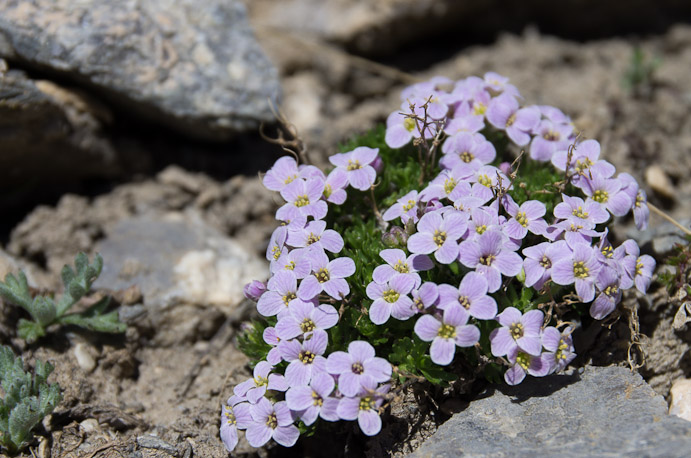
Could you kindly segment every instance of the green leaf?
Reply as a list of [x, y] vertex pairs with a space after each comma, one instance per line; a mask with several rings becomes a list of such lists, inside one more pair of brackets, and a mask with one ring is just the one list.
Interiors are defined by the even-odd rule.
[[89, 265], [88, 259], [87, 255], [83, 252], [79, 252], [75, 258], [75, 266], [77, 270], [77, 277], [83, 277]]
[[269, 326], [268, 322], [253, 320], [238, 337], [238, 346], [242, 352], [250, 358], [250, 365], [253, 369], [261, 360], [266, 360], [268, 354], [272, 347], [265, 342], [263, 338], [263, 332]]
[[18, 323], [18, 333], [19, 337], [25, 340], [29, 343], [33, 343], [34, 342], [45, 335], [45, 328], [39, 323], [31, 321], [26, 320], [22, 318]]
[[10, 273], [6, 275], [4, 283], [0, 282], [0, 296], [1, 296], [8, 301], [23, 308], [29, 313], [32, 300], [28, 285], [27, 279], [24, 273], [21, 270], [16, 277]]
[[87, 294], [87, 290], [85, 286], [76, 281], [72, 281], [68, 287], [68, 291], [70, 296], [73, 300], [75, 302], [82, 298], [83, 296]]
[[66, 265], [62, 267], [61, 274], [61, 279], [66, 289], [70, 283], [76, 278], [76, 275], [74, 271], [70, 266]]
[[37, 296], [31, 305], [29, 312], [34, 320], [42, 326], [48, 326], [56, 319], [56, 306], [51, 298], [42, 296]]
[[0, 443], [8, 453], [15, 454], [33, 440], [31, 431], [41, 420], [44, 416], [52, 412], [61, 399], [60, 388], [57, 384], [48, 385], [45, 381], [53, 369], [52, 365], [36, 360], [35, 375], [23, 371], [23, 363], [21, 357], [16, 357], [9, 347], [1, 346], [0, 351], [0, 374], [4, 395], [0, 400]]
[[91, 316], [87, 316], [83, 314], [70, 314], [64, 316], [59, 319], [60, 324], [71, 324], [79, 326], [92, 331], [111, 333], [121, 333], [126, 331], [127, 325], [119, 321], [118, 311], [113, 311], [108, 313]]
[[37, 411], [31, 409], [27, 402], [23, 402], [17, 406], [11, 411], [8, 424], [9, 428], [9, 435], [16, 451], [22, 448], [32, 439], [31, 431], [36, 424], [40, 421], [43, 416]]

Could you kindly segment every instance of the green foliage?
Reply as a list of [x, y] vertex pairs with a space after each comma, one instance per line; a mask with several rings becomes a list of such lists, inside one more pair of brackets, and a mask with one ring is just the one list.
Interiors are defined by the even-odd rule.
[[16, 277], [12, 274], [8, 274], [5, 278], [5, 282], [0, 282], [0, 296], [7, 301], [19, 306], [28, 312], [33, 320], [20, 319], [18, 325], [18, 335], [29, 342], [33, 342], [45, 335], [47, 327], [53, 324], [71, 324], [95, 331], [111, 333], [118, 333], [126, 331], [126, 325], [119, 321], [117, 311], [106, 312], [110, 298], [105, 297], [82, 312], [68, 313], [72, 306], [89, 293], [91, 286], [100, 274], [103, 263], [101, 256], [97, 254], [91, 265], [85, 253], [79, 253], [75, 259], [75, 268], [65, 265], [61, 273], [64, 290], [62, 297], [56, 302], [53, 297], [40, 295], [32, 297], [25, 274], [20, 271]]
[[[550, 162], [542, 162], [525, 159], [522, 162], [518, 170], [516, 179], [513, 184], [513, 189], [508, 193], [519, 206], [527, 200], [537, 200], [545, 204], [546, 210], [546, 214], [551, 214], [554, 208], [561, 200], [561, 193], [559, 187], [555, 184], [564, 180], [564, 174], [555, 169]], [[564, 192], [569, 195], [577, 195], [570, 184]]]
[[429, 343], [423, 341], [415, 335], [411, 338], [407, 336], [399, 339], [394, 342], [388, 358], [390, 362], [398, 366], [397, 376], [402, 380], [412, 376], [423, 377], [435, 385], [446, 386], [451, 382], [457, 379], [456, 375], [450, 371], [448, 367], [440, 366], [432, 362], [429, 352]]
[[250, 365], [253, 369], [261, 360], [266, 360], [268, 354], [272, 347], [265, 342], [263, 338], [263, 332], [268, 326], [266, 321], [253, 320], [250, 324], [247, 325], [242, 333], [238, 337], [238, 346], [241, 351], [250, 358]]
[[661, 64], [661, 59], [658, 57], [651, 58], [639, 47], [635, 47], [632, 53], [629, 66], [623, 76], [622, 81], [624, 88], [628, 90], [636, 97], [650, 94], [653, 84], [654, 74]]
[[674, 295], [679, 290], [684, 287], [685, 284], [689, 282], [689, 275], [691, 272], [691, 236], [686, 235], [686, 243], [680, 243], [676, 244], [672, 252], [665, 261], [664, 264], [672, 266], [672, 271], [663, 271], [658, 276], [658, 280], [667, 288], [669, 295]]
[[53, 365], [37, 360], [34, 374], [24, 372], [22, 357], [16, 357], [9, 347], [4, 346], [0, 348], [0, 381], [5, 396], [0, 400], [0, 444], [9, 454], [15, 454], [28, 444], [33, 438], [31, 431], [46, 415], [50, 414], [61, 400], [60, 388], [58, 384], [47, 384], [46, 380], [53, 370]]

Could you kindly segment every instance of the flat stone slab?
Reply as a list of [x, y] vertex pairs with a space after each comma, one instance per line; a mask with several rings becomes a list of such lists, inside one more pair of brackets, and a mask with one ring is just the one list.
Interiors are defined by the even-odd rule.
[[156, 341], [161, 345], [171, 345], [183, 340], [196, 341], [198, 333], [213, 332], [212, 322], [219, 320], [219, 312], [226, 316], [232, 315], [244, 299], [243, 286], [252, 279], [264, 279], [268, 274], [266, 263], [239, 243], [215, 230], [191, 214], [171, 213], [161, 216], [143, 216], [121, 221], [114, 226], [96, 248], [105, 259], [102, 274], [94, 284], [94, 288], [121, 290], [137, 285], [143, 296], [143, 306], [139, 306], [133, 313], [145, 312], [156, 332]]
[[277, 72], [256, 41], [248, 22], [245, 7], [239, 0], [165, 0], [149, 1], [71, 0], [6, 0], [0, 3], [0, 55], [26, 67], [58, 74], [64, 79], [90, 87], [113, 103], [136, 114], [158, 121], [197, 137], [217, 140], [227, 138], [234, 132], [256, 127], [259, 122], [273, 119], [268, 100], [279, 96], [279, 85]]
[[580, 373], [574, 370], [571, 374], [555, 375], [540, 379], [530, 377], [523, 384], [513, 387], [503, 385], [490, 388], [440, 427], [417, 451], [409, 456], [413, 458], [452, 457], [525, 457], [548, 456], [571, 457], [633, 456], [660, 457], [688, 457], [691, 453], [691, 422], [667, 414], [667, 405], [662, 396], [656, 394], [641, 376], [621, 367], [588, 367]]

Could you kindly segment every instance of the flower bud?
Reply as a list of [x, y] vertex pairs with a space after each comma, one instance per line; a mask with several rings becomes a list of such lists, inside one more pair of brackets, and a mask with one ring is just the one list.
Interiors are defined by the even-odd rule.
[[375, 160], [369, 165], [373, 167], [377, 174], [380, 174], [384, 167], [384, 163], [381, 157], [380, 156], [376, 156]]
[[523, 267], [520, 272], [516, 275], [516, 278], [519, 282], [524, 283], [526, 278], [525, 270]]
[[508, 162], [502, 162], [499, 166], [500, 171], [506, 175], [507, 176], [509, 176], [512, 172], [511, 164]]
[[389, 248], [402, 248], [406, 247], [407, 243], [408, 235], [404, 229], [398, 226], [393, 226], [390, 230], [382, 235], [382, 242]]
[[254, 280], [244, 286], [243, 292], [246, 298], [254, 301], [258, 301], [261, 296], [267, 289], [266, 283]]

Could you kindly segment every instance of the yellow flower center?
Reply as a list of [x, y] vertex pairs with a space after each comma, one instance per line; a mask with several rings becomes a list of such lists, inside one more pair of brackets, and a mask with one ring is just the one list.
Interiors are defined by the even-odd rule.
[[457, 183], [453, 178], [447, 178], [444, 183], [444, 190], [446, 194], [450, 194], [453, 190], [455, 187]]
[[642, 204], [644, 200], [643, 195], [640, 193], [638, 193], [636, 197], [635, 203], [635, 207], [640, 207]]
[[617, 294], [618, 290], [619, 289], [617, 285], [611, 285], [607, 287], [606, 287], [603, 293], [608, 296], [611, 297]]
[[518, 212], [516, 216], [516, 220], [521, 226], [526, 227], [528, 226], [528, 220], [527, 216], [525, 212]]
[[514, 340], [516, 340], [524, 336], [524, 327], [522, 323], [513, 323], [509, 328], [511, 335], [512, 336]]
[[643, 264], [641, 260], [641, 258], [638, 258], [636, 263], [635, 270], [635, 275], [640, 275], [642, 274]]
[[400, 260], [399, 259], [393, 267], [395, 271], [405, 274], [405, 273], [409, 273], [409, 267], [407, 263], [403, 261]]
[[400, 297], [400, 293], [392, 289], [390, 289], [383, 292], [382, 296], [387, 303], [393, 303], [397, 301]]
[[583, 206], [578, 206], [578, 207], [572, 210], [572, 215], [578, 218], [585, 219], [588, 217], [589, 213], [584, 211], [582, 207]]
[[456, 337], [457, 333], [456, 334], [456, 329], [454, 326], [446, 324], [442, 324], [438, 332], [438, 336], [445, 339], [452, 339]]
[[314, 391], [312, 393], [313, 405], [319, 407], [321, 407], [323, 404], [323, 399], [319, 394]]
[[438, 247], [441, 247], [446, 240], [447, 234], [446, 236], [446, 232], [437, 230], [436, 229], [433, 236], [433, 240]]
[[590, 159], [586, 157], [583, 161], [579, 160], [576, 160], [575, 169], [578, 174], [582, 174], [587, 170], [593, 165], [593, 163]]
[[403, 207], [404, 212], [406, 212], [410, 210], [414, 207], [416, 203], [413, 199], [409, 200], [408, 201]]
[[582, 261], [578, 261], [573, 263], [573, 272], [575, 277], [578, 278], [583, 279], [589, 277], [589, 268], [584, 265], [586, 264]]
[[316, 328], [316, 324], [309, 318], [305, 318], [300, 324], [300, 328], [303, 333], [311, 332], [312, 331]]
[[286, 270], [291, 270], [291, 271], [295, 269], [296, 263], [294, 261], [290, 261], [289, 263], [284, 266]]
[[459, 302], [461, 306], [462, 306], [466, 309], [469, 309], [471, 304], [467, 296], [459, 296], [458, 302]]
[[508, 127], [512, 126], [515, 121], [516, 117], [516, 114], [514, 113], [510, 115], [506, 122], [506, 127]]
[[478, 176], [478, 183], [479, 183], [484, 186], [489, 187], [491, 187], [492, 183], [490, 178], [485, 174]]
[[329, 184], [325, 184], [325, 187], [323, 192], [323, 196], [327, 199], [329, 198], [333, 191], [333, 189], [331, 185]]
[[270, 427], [271, 429], [275, 429], [279, 426], [278, 425], [277, 417], [275, 412], [272, 412], [268, 417], [266, 423], [266, 425]]
[[310, 204], [309, 197], [305, 194], [301, 195], [299, 195], [293, 204], [297, 207], [302, 207]]
[[544, 254], [539, 262], [540, 266], [546, 269], [548, 269], [552, 267], [551, 260], [545, 255]]
[[310, 245], [319, 241], [320, 239], [320, 235], [319, 235], [312, 233], [311, 232], [307, 239], [307, 245]]
[[485, 225], [477, 225], [475, 228], [476, 232], [481, 235], [482, 234], [487, 230], [487, 226]]
[[291, 301], [297, 298], [296, 294], [292, 292], [290, 292], [288, 293], [282, 297], [284, 304], [287, 307]]
[[225, 414], [225, 416], [227, 424], [231, 425], [235, 425], [237, 423], [236, 418], [232, 411], [226, 411]]
[[609, 259], [613, 258], [613, 250], [612, 246], [605, 246], [601, 251], [602, 255]]
[[366, 396], [366, 397], [361, 398], [359, 405], [359, 410], [374, 410], [376, 406], [376, 404], [374, 398], [370, 396]]
[[349, 159], [348, 161], [347, 170], [350, 171], [356, 170], [361, 168], [362, 167], [359, 161], [360, 160], [357, 160], [353, 161]]
[[600, 203], [605, 203], [609, 200], [609, 195], [607, 191], [603, 190], [596, 190], [593, 194], [593, 200], [594, 200]]
[[416, 126], [416, 123], [414, 119], [410, 118], [405, 118], [403, 122], [403, 125], [405, 129], [409, 132], [413, 132]]
[[317, 273], [316, 276], [317, 279], [321, 284], [330, 280], [330, 275], [327, 269], [325, 268], [320, 268]]
[[583, 226], [581, 225], [576, 225], [572, 221], [568, 230], [571, 232], [577, 232], [581, 229], [583, 229]]
[[281, 254], [281, 250], [279, 246], [278, 245], [274, 245], [276, 246], [272, 247], [272, 255], [274, 259], [274, 260], [278, 260]]
[[419, 311], [423, 311], [425, 309], [424, 304], [420, 298], [416, 298], [414, 301], [414, 305]]
[[471, 153], [466, 151], [460, 154], [460, 158], [463, 162], [468, 163], [469, 163], [474, 159], [474, 155]]
[[267, 378], [259, 376], [253, 379], [256, 387], [260, 387], [263, 386], [268, 385], [268, 378]]
[[288, 184], [295, 180], [297, 177], [298, 176], [294, 174], [289, 176], [284, 180], [284, 184]]
[[358, 362], [354, 363], [353, 363], [351, 367], [351, 371], [356, 374], [361, 374], [364, 372], [364, 368], [362, 364]]
[[566, 353], [569, 348], [569, 345], [565, 342], [564, 338], [561, 338], [556, 352], [556, 359], [564, 359], [568, 358]]
[[486, 111], [487, 107], [485, 104], [479, 102], [475, 102], [473, 107], [473, 111], [474, 115], [484, 115]]
[[495, 260], [496, 256], [492, 254], [488, 254], [488, 255], [480, 257], [479, 259], [479, 263], [488, 266], [490, 266], [494, 260]]
[[314, 360], [316, 356], [315, 354], [309, 351], [305, 350], [304, 350], [299, 353], [298, 357], [299, 361], [306, 365], [309, 364], [313, 363]]
[[551, 141], [556, 141], [560, 139], [560, 137], [559, 133], [552, 130], [548, 130], [547, 132], [543, 134], [543, 138], [546, 140]]
[[531, 359], [529, 355], [525, 353], [521, 352], [519, 352], [516, 358], [516, 364], [517, 364], [522, 368], [527, 371], [530, 365], [530, 361]]

